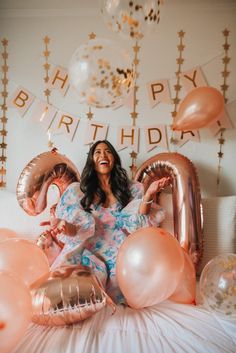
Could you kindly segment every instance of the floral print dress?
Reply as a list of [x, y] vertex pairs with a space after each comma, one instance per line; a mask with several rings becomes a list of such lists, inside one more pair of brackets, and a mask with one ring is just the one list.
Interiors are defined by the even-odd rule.
[[81, 206], [80, 201], [83, 195], [80, 189], [80, 184], [77, 182], [71, 184], [63, 194], [56, 208], [56, 217], [79, 226], [78, 232], [75, 236], [59, 235], [59, 240], [65, 244], [63, 249], [52, 265], [52, 270], [62, 265], [79, 264], [90, 267], [102, 283], [108, 295], [117, 303], [124, 303], [125, 300], [118, 286], [116, 278], [116, 260], [119, 247], [128, 235], [141, 227], [156, 226], [164, 219], [165, 211], [153, 202], [149, 215], [142, 215], [138, 212], [141, 200], [144, 194], [143, 184], [138, 182], [132, 182], [130, 187], [132, 199], [128, 205], [122, 209], [121, 203], [117, 202], [105, 209], [102, 205], [93, 204], [91, 213], [85, 211]]

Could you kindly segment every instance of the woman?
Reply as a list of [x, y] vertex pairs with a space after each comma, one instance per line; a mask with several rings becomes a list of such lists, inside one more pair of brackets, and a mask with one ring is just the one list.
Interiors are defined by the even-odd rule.
[[63, 194], [56, 208], [56, 220], [51, 232], [53, 236], [57, 235], [60, 241], [65, 244], [63, 250], [52, 265], [53, 269], [63, 264], [80, 264], [90, 267], [106, 288], [107, 292], [115, 302], [120, 303], [125, 302], [124, 298], [119, 289], [116, 279], [116, 261], [118, 250], [127, 235], [142, 227], [146, 227], [152, 225], [157, 226], [164, 218], [164, 210], [152, 202], [157, 192], [169, 184], [169, 178], [163, 178], [152, 183], [144, 194], [143, 183], [129, 181], [126, 171], [122, 168], [120, 157], [114, 148], [107, 140], [95, 142], [89, 152], [85, 166], [81, 176], [81, 183], [72, 183]]

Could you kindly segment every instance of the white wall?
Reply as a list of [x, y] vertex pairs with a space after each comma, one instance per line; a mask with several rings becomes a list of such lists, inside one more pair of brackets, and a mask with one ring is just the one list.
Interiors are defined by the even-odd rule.
[[[145, 37], [141, 42], [138, 84], [140, 88], [138, 92], [139, 103], [137, 107], [138, 115], [137, 123], [139, 127], [155, 123], [171, 124], [173, 105], [161, 104], [150, 110], [146, 88], [146, 83], [153, 79], [168, 78], [174, 84], [174, 73], [176, 69], [177, 47], [178, 41], [177, 32], [182, 29], [186, 32], [184, 40], [185, 46], [183, 72], [196, 66], [201, 66], [209, 84], [219, 89], [222, 82], [221, 72], [223, 69], [221, 61], [223, 38], [222, 31], [226, 26], [230, 31], [230, 52], [231, 61], [229, 67], [231, 74], [228, 81], [229, 87], [227, 94], [230, 103], [230, 116], [236, 127], [236, 1], [182, 1], [166, 0], [163, 9], [163, 15], [157, 31]], [[100, 37], [112, 39], [125, 48], [133, 55], [132, 42], [124, 39], [108, 30], [100, 13], [98, 1], [33, 1], [0, 1], [0, 37], [9, 39], [9, 75], [10, 81], [8, 87], [10, 94], [19, 84], [28, 89], [40, 99], [45, 99], [44, 93], [43, 70], [44, 58], [42, 53], [44, 49], [43, 38], [47, 34], [51, 40], [49, 47], [51, 54], [49, 59], [51, 63], [67, 67], [73, 51], [88, 39], [88, 34], [93, 31]], [[21, 171], [33, 157], [47, 150], [47, 137], [43, 129], [29, 119], [30, 111], [22, 119], [14, 109], [9, 109], [7, 113], [8, 120], [7, 127], [7, 189], [14, 190]], [[216, 195], [216, 179], [219, 147], [218, 140], [206, 129], [201, 129], [200, 133], [201, 143], [189, 142], [176, 150], [192, 160], [196, 166], [200, 181], [203, 196]], [[73, 142], [69, 141], [66, 136], [58, 136], [53, 139], [60, 153], [65, 154], [82, 170], [88, 149], [82, 142], [88, 107], [77, 102], [74, 94], [69, 92], [65, 98], [52, 91], [50, 102], [58, 108], [81, 117], [81, 122]], [[224, 157], [221, 163], [222, 167], [220, 191], [221, 196], [236, 194], [236, 164], [235, 159], [236, 129], [225, 131]], [[130, 109], [121, 108], [116, 110], [106, 109], [93, 109], [94, 119], [110, 125], [108, 139], [116, 146], [116, 125], [131, 125]], [[163, 149], [156, 149], [147, 154], [144, 147], [144, 136], [141, 130], [141, 146], [137, 161], [138, 166], [148, 158], [157, 153], [163, 152]], [[128, 169], [131, 163], [129, 150], [120, 151], [124, 166]], [[175, 151], [174, 147], [170, 145], [171, 151]]]

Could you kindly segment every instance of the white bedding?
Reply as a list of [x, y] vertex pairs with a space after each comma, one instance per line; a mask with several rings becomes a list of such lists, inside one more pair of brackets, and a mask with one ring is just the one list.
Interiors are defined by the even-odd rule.
[[118, 306], [115, 314], [111, 316], [111, 311], [108, 306], [90, 318], [81, 323], [75, 325], [64, 327], [54, 327], [40, 326], [33, 324], [30, 326], [25, 335], [13, 352], [18, 353], [127, 353], [214, 353], [236, 353], [236, 319], [216, 316], [216, 315], [199, 306], [179, 304], [169, 301], [165, 301], [155, 306], [139, 310], [135, 310], [128, 307]]

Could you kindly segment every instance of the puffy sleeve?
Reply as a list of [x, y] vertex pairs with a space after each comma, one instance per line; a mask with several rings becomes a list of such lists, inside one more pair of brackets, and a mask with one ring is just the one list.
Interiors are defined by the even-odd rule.
[[126, 207], [121, 210], [120, 215], [122, 224], [124, 229], [130, 233], [131, 233], [142, 227], [154, 226], [158, 226], [163, 221], [165, 217], [165, 213], [164, 209], [155, 203], [152, 203], [151, 208], [149, 214], [145, 215], [139, 214], [139, 210], [140, 204], [144, 195], [144, 188], [143, 184], [138, 182], [134, 182], [131, 186], [131, 193], [133, 198]]
[[66, 190], [61, 197], [59, 202], [56, 208], [56, 217], [78, 226], [78, 231], [76, 235], [72, 237], [64, 235], [59, 239], [63, 242], [67, 242], [70, 238], [70, 242], [76, 243], [78, 240], [83, 241], [90, 237], [94, 234], [95, 227], [95, 223], [94, 218], [90, 213], [85, 211], [82, 207], [80, 203], [81, 199], [83, 195], [80, 189], [80, 184], [77, 182], [70, 184]]

